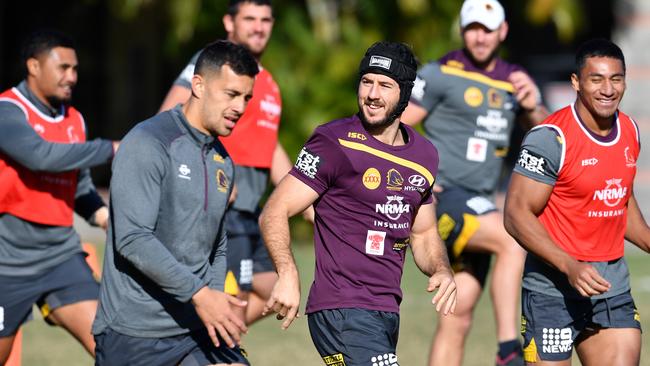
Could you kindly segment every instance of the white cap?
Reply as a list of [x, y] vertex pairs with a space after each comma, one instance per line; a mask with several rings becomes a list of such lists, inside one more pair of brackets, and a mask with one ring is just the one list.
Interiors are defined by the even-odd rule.
[[505, 19], [505, 13], [501, 4], [496, 0], [465, 0], [462, 6], [460, 16], [460, 24], [462, 29], [472, 23], [479, 23], [491, 30], [496, 30]]

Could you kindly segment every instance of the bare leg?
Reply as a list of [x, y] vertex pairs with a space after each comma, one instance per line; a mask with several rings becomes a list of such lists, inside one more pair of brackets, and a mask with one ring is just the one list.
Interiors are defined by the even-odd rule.
[[75, 337], [92, 356], [95, 357], [95, 343], [94, 338], [91, 332], [92, 323], [94, 320], [98, 303], [96, 300], [88, 300], [63, 306], [52, 311], [48, 318], [53, 323], [62, 327]]
[[641, 333], [639, 329], [631, 328], [609, 328], [587, 333], [581, 337], [575, 348], [582, 364], [588, 366], [638, 366], [640, 362], [641, 342]]
[[9, 357], [13, 344], [15, 338], [15, 334], [13, 335], [4, 337], [0, 337], [0, 365], [4, 365], [7, 361]]
[[465, 251], [472, 252], [487, 252], [494, 253], [496, 257], [490, 287], [490, 291], [495, 315], [498, 341], [502, 342], [518, 338], [519, 299], [521, 288], [521, 281], [525, 256], [525, 252], [504, 229], [502, 213], [493, 212], [479, 217], [480, 227], [467, 244]]
[[455, 275], [455, 279], [457, 287], [457, 305], [455, 314], [444, 316], [439, 316], [436, 332], [432, 343], [429, 361], [429, 366], [459, 366], [462, 364], [464, 344], [468, 333], [471, 327], [472, 319], [474, 308], [480, 297], [482, 290], [480, 284], [476, 278], [470, 274], [465, 272], [460, 272]]
[[531, 366], [570, 366], [571, 364], [571, 360], [569, 357], [569, 359], [561, 361], [540, 361], [533, 363], [531, 363], [527, 362], [526, 365]]

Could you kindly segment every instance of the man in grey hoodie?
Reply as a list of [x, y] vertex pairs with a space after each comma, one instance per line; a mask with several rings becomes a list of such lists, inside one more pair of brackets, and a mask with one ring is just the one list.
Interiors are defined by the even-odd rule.
[[137, 125], [127, 134], [114, 161], [110, 201], [111, 213], [98, 311], [93, 327], [96, 341], [97, 365], [176, 365], [249, 364], [238, 347], [241, 332], [246, 332], [246, 327], [230, 306], [246, 306], [244, 302], [223, 292], [226, 270], [226, 237], [223, 225], [223, 219], [232, 187], [234, 166], [225, 149], [216, 137], [229, 135], [251, 99], [254, 78], [258, 71], [257, 62], [244, 47], [225, 41], [217, 41], [204, 49], [198, 59], [192, 80], [192, 95], [187, 103], [153, 117]]

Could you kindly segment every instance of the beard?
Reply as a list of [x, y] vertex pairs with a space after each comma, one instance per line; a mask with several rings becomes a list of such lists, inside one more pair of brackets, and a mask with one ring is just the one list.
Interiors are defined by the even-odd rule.
[[45, 98], [47, 99], [47, 100], [50, 105], [51, 106], [56, 108], [62, 105], [66, 105], [65, 106], [69, 105], [72, 99], [72, 97], [66, 98], [62, 98], [55, 96], [49, 96]]
[[479, 60], [476, 58], [474, 56], [469, 50], [470, 49], [464, 48], [463, 50], [465, 54], [476, 67], [480, 69], [486, 69], [488, 65], [492, 62], [492, 60], [496, 58], [498, 54], [498, 47], [497, 47], [483, 60]]
[[384, 118], [378, 121], [369, 121], [368, 117], [364, 114], [363, 105], [367, 103], [365, 101], [363, 104], [359, 104], [359, 111], [358, 115], [364, 126], [369, 132], [380, 132], [388, 127], [393, 124], [394, 121], [397, 116], [394, 115], [398, 105], [394, 105], [387, 109], [386, 113]]

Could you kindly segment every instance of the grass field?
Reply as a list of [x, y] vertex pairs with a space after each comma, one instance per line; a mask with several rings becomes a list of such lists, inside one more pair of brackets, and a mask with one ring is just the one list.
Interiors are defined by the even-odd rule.
[[[398, 353], [401, 366], [426, 365], [430, 341], [435, 324], [435, 312], [430, 303], [431, 295], [425, 291], [426, 279], [416, 268], [409, 257], [409, 261], [405, 268], [403, 280], [404, 298], [401, 308], [401, 328]], [[303, 365], [323, 365], [312, 344], [308, 332], [306, 318], [303, 316], [295, 321], [289, 330], [283, 332], [279, 327], [279, 322], [272, 318], [261, 321], [253, 326], [244, 340], [252, 364], [258, 366]], [[47, 326], [40, 318], [26, 325], [23, 352], [23, 365], [64, 365], [68, 366], [85, 365], [92, 365], [92, 361], [75, 341], [62, 330]], [[464, 365], [473, 366], [493, 365], [496, 344], [491, 304], [486, 293], [481, 300], [475, 315], [475, 324], [471, 332], [466, 348]], [[648, 256], [633, 250], [627, 257], [631, 269], [633, 292], [642, 318], [642, 322], [647, 332], [650, 327], [650, 264]], [[301, 273], [303, 300], [306, 296], [313, 273], [313, 252], [311, 246], [295, 246], [295, 253]], [[641, 365], [650, 366], [650, 343], [645, 336]], [[576, 358], [573, 364], [579, 365]]]

